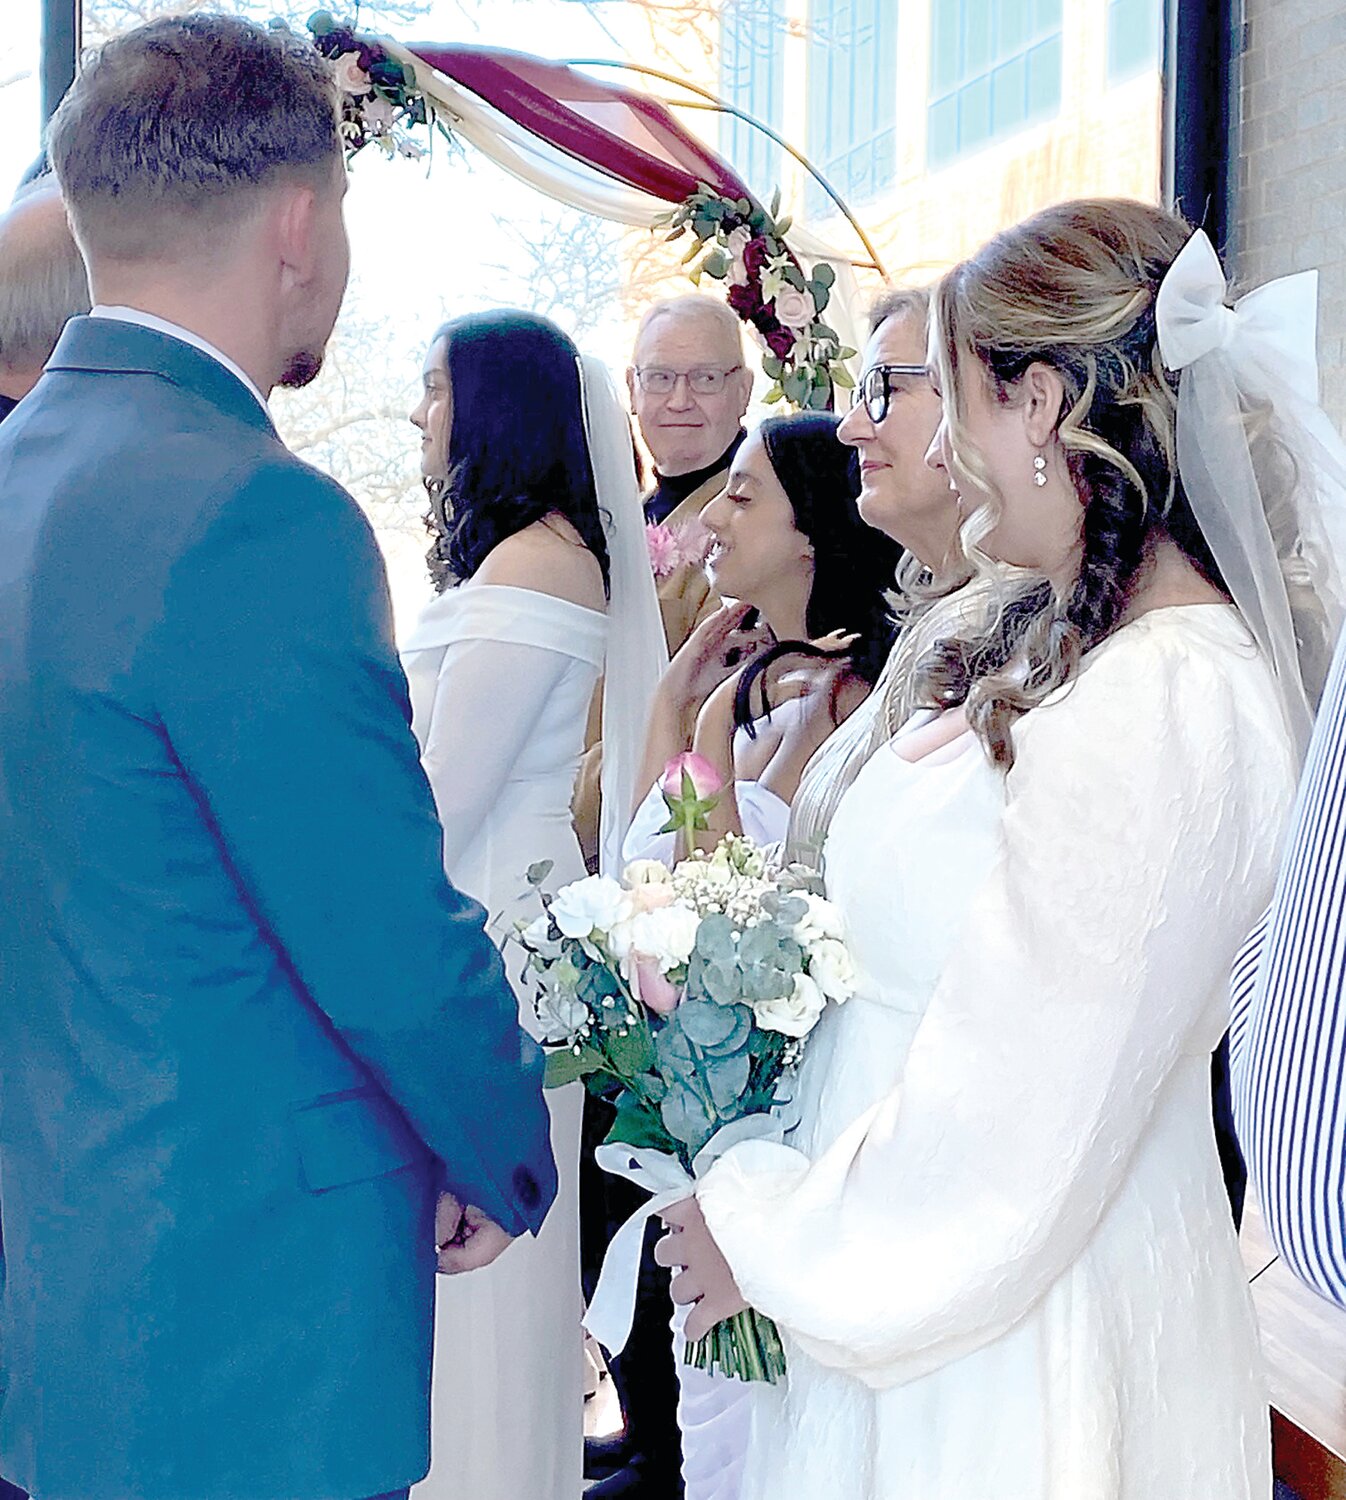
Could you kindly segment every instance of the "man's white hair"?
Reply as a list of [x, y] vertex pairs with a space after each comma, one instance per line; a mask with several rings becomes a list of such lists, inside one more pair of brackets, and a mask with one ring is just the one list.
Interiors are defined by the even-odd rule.
[[41, 367], [49, 357], [68, 319], [90, 311], [90, 295], [86, 267], [71, 233], [56, 185], [50, 178], [40, 178], [22, 188], [13, 205], [0, 219], [0, 365], [13, 371]]
[[694, 319], [705, 319], [717, 324], [723, 333], [732, 340], [741, 360], [743, 356], [742, 327], [737, 315], [720, 298], [698, 293], [688, 293], [656, 302], [644, 314], [638, 328], [635, 343], [637, 350], [648, 329], [656, 322], [667, 317], [677, 320]]

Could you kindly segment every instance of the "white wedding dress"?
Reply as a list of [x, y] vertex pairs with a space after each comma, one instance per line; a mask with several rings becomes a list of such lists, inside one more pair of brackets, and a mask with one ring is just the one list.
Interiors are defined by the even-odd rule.
[[1252, 1313], [1210, 1124], [1210, 1055], [1227, 1023], [1226, 975], [1237, 945], [1268, 897], [1295, 781], [1294, 757], [1271, 676], [1233, 609], [1214, 605], [1158, 610], [1123, 628], [1090, 656], [1077, 682], [1015, 725], [1016, 767], [1002, 778], [971, 734], [916, 763], [883, 748], [864, 767], [836, 813], [827, 846], [828, 893], [842, 906], [865, 981], [857, 998], [823, 1018], [802, 1067], [797, 1147], [744, 1142], [715, 1164], [698, 1191], [706, 1217], [747, 1298], [782, 1326], [790, 1368], [785, 1386], [759, 1389], [743, 1500], [1267, 1500], [1271, 1490], [1268, 1415]]
[[[604, 660], [609, 621], [603, 614], [531, 589], [469, 583], [435, 598], [404, 645], [404, 665], [412, 694], [413, 724], [444, 828], [445, 868], [454, 884], [488, 908], [490, 934], [502, 945], [517, 918], [533, 918], [541, 910], [525, 876], [534, 861], [553, 860], [549, 891], [586, 874], [569, 811], [591, 699]], [[457, 1278], [438, 1277], [432, 1403], [432, 1469], [412, 1493], [420, 1500], [578, 1500], [582, 1489], [583, 1436], [582, 1297], [579, 1266], [578, 1171], [582, 1091], [579, 1085], [548, 1093], [559, 1193], [538, 1237], [524, 1237], [490, 1267]], [[536, 1036], [538, 1023], [519, 982], [520, 950], [506, 949], [507, 968], [520, 991], [522, 1024]]]

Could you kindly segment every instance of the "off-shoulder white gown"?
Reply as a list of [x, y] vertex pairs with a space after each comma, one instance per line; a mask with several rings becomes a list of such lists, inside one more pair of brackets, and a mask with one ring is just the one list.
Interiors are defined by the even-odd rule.
[[[607, 616], [535, 590], [469, 583], [438, 596], [426, 609], [403, 648], [416, 734], [444, 828], [445, 868], [455, 885], [487, 906], [492, 934], [502, 945], [516, 918], [539, 914], [525, 874], [535, 861], [553, 860], [549, 890], [586, 874], [569, 812], [591, 698], [604, 661]], [[577, 1085], [548, 1095], [559, 1178], [558, 1197], [537, 1239], [524, 1237], [490, 1267], [456, 1278], [438, 1277], [432, 1405], [432, 1469], [413, 1493], [417, 1500], [576, 1500], [582, 1491], [583, 1387], [578, 1219], [578, 1169], [582, 1092]], [[536, 1035], [538, 1028], [531, 1005], [521, 991], [521, 1020]], [[506, 950], [507, 966], [518, 987], [519, 950]]]
[[1295, 778], [1293, 757], [1269, 674], [1233, 609], [1215, 605], [1158, 610], [1125, 627], [1094, 653], [1072, 687], [1017, 723], [1015, 768], [1002, 778], [970, 735], [917, 763], [880, 749], [840, 804], [827, 845], [827, 878], [867, 977], [862, 995], [826, 1018], [804, 1063], [799, 1148], [745, 1142], [713, 1167], [698, 1195], [747, 1299], [779, 1321], [788, 1343], [788, 1386], [762, 1397], [748, 1457], [745, 1500], [1262, 1500], [1270, 1494], [1267, 1411], [1253, 1317], [1212, 1136], [1209, 1057], [1226, 1024], [1226, 974], [1240, 939], [1268, 898]]

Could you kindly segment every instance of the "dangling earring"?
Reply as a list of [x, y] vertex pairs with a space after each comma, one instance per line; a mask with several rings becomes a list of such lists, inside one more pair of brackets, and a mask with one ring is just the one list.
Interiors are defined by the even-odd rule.
[[1041, 452], [1034, 456], [1033, 463], [1034, 472], [1033, 479], [1034, 484], [1039, 487], [1045, 486], [1047, 482], [1046, 470], [1047, 464], [1045, 457]]

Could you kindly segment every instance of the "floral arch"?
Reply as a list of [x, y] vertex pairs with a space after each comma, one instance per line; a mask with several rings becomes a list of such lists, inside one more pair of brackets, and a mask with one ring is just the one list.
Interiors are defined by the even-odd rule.
[[831, 409], [837, 389], [854, 385], [846, 362], [854, 357], [861, 320], [852, 263], [779, 213], [779, 200], [764, 208], [731, 166], [683, 128], [667, 105], [637, 90], [601, 81], [564, 64], [497, 48], [400, 43], [388, 38], [362, 35], [320, 10], [308, 22], [317, 49], [334, 63], [345, 98], [343, 129], [350, 155], [372, 143], [389, 154], [424, 155], [420, 132], [471, 145], [517, 178], [561, 203], [628, 226], [666, 231], [668, 240], [691, 239], [684, 261], [694, 282], [708, 277], [725, 284], [728, 303], [755, 335], [770, 384], [765, 400], [802, 408]]

